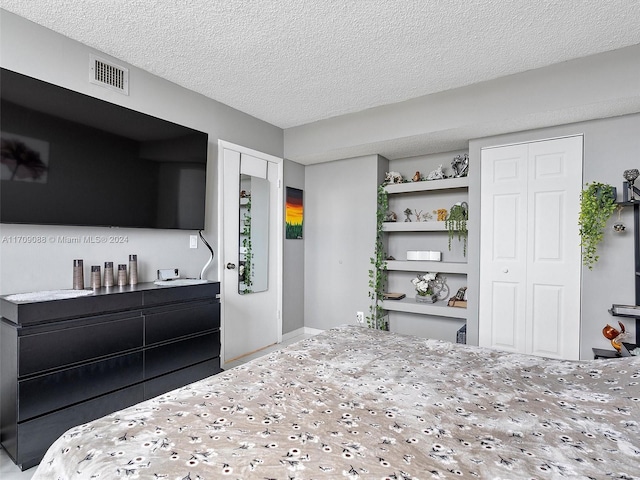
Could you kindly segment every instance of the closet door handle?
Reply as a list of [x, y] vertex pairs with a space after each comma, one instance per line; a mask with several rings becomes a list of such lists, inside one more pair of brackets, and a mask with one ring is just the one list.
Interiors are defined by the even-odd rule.
[[236, 268], [236, 265], [232, 263], [227, 263], [226, 268], [230, 270], [232, 270]]

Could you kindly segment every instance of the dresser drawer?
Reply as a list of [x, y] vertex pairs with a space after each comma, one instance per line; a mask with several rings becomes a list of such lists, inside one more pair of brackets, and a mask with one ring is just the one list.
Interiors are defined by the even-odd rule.
[[220, 328], [220, 306], [218, 302], [210, 301], [187, 304], [183, 306], [160, 310], [145, 311], [145, 345], [151, 345], [216, 329]]
[[62, 367], [67, 367], [75, 364], [143, 347], [143, 318], [139, 313], [137, 316], [115, 319], [105, 318], [105, 321], [96, 322], [92, 321], [85, 325], [26, 335], [18, 337], [18, 376], [21, 377]]
[[17, 439], [16, 462], [24, 469], [30, 468], [40, 462], [46, 451], [53, 442], [69, 428], [91, 421], [113, 412], [138, 403], [143, 400], [143, 385], [140, 384], [69, 407], [41, 417], [17, 424]]
[[148, 290], [144, 292], [143, 305], [146, 307], [157, 305], [173, 304], [197, 300], [215, 300], [220, 292], [220, 282], [210, 282], [208, 283], [191, 285], [187, 286], [163, 286]]
[[151, 348], [145, 351], [145, 380], [161, 375], [220, 356], [220, 334], [218, 330], [214, 332]]
[[144, 390], [145, 400], [157, 396], [186, 385], [216, 374], [222, 371], [220, 367], [220, 358], [205, 361], [192, 366], [149, 380], [144, 383]]
[[141, 382], [143, 378], [143, 352], [136, 352], [86, 364], [18, 382], [19, 422], [101, 395]]

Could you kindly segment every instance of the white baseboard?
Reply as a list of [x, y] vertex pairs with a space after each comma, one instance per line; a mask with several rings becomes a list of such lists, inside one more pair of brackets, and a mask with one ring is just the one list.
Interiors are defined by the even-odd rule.
[[304, 333], [307, 334], [312, 335], [316, 335], [320, 333], [324, 332], [324, 330], [307, 327], [304, 327]]
[[323, 330], [306, 327], [302, 327], [282, 335], [282, 340], [283, 342], [302, 335], [316, 335], [324, 331]]

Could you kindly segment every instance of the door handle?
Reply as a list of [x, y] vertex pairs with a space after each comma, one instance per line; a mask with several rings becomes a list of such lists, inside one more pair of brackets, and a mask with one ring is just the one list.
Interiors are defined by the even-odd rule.
[[231, 270], [236, 268], [236, 265], [232, 263], [227, 263], [226, 268], [230, 270]]

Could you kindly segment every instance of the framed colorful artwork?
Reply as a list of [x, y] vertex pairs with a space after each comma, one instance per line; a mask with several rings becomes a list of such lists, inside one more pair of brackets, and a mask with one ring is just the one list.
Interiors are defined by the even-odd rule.
[[290, 187], [286, 187], [286, 195], [285, 218], [286, 227], [285, 238], [288, 239], [303, 239], [303, 219], [304, 215], [303, 206], [303, 192], [302, 190]]

